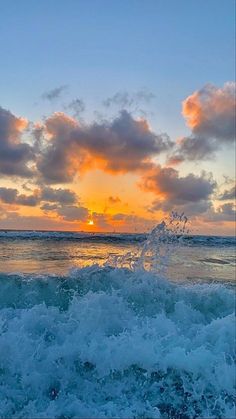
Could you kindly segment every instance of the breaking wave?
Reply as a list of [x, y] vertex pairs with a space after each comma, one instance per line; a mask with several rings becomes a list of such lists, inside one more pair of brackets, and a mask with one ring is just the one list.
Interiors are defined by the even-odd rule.
[[[71, 270], [67, 276], [0, 274], [0, 418], [74, 418], [79, 417], [108, 418], [231, 418], [235, 417], [234, 404], [235, 379], [234, 328], [234, 291], [232, 287], [219, 284], [176, 284], [167, 280], [160, 270], [145, 270], [142, 262], [125, 269], [120, 260], [112, 266], [93, 266]], [[145, 246], [141, 258], [157, 254]], [[157, 231], [163, 245], [164, 236], [161, 232], [162, 227]], [[159, 254], [164, 259], [166, 254]]]

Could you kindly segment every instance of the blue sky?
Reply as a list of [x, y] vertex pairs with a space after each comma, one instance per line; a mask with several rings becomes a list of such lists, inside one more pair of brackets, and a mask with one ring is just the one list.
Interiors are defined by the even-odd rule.
[[38, 118], [43, 114], [51, 111], [51, 107], [40, 99], [43, 92], [64, 84], [68, 84], [67, 98], [80, 97], [86, 102], [88, 114], [100, 109], [102, 100], [120, 90], [134, 91], [146, 87], [157, 96], [152, 105], [153, 111], [152, 121], [157, 129], [165, 130], [174, 137], [184, 134], [184, 122], [181, 116], [181, 100], [208, 82], [218, 85], [234, 78], [234, 0], [187, 0], [108, 1], [101, 0], [77, 1], [51, 0], [45, 1], [27, 0], [19, 1], [0, 1], [0, 23], [1, 73], [0, 83], [2, 103], [18, 114], [24, 114], [33, 119]]

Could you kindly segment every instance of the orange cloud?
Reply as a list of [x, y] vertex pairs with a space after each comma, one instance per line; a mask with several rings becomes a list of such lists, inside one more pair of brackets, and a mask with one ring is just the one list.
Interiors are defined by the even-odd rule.
[[150, 128], [146, 120], [142, 119], [135, 119], [126, 111], [122, 111], [117, 118], [111, 121], [105, 121], [88, 125], [81, 125], [75, 120], [62, 113], [56, 113], [46, 120], [45, 129], [47, 135], [50, 135], [50, 142], [47, 143], [38, 157], [37, 167], [44, 181], [48, 183], [55, 183], [68, 182], [72, 180], [76, 174], [92, 168], [99, 168], [110, 173], [125, 173], [145, 169], [150, 163], [152, 157], [169, 149], [173, 145], [169, 138], [166, 134], [156, 135]]
[[183, 116], [186, 118], [188, 126], [196, 133], [202, 133], [206, 134], [207, 131], [212, 136], [216, 136], [223, 135], [227, 137], [232, 135], [232, 121], [235, 116], [235, 83], [231, 82], [227, 82], [222, 88], [218, 88], [212, 85], [207, 85], [200, 90], [195, 92], [183, 101], [182, 112]]
[[191, 135], [183, 138], [177, 142], [173, 153], [169, 158], [169, 163], [176, 164], [186, 160], [203, 160], [212, 158], [217, 150], [224, 146], [233, 145], [235, 138], [235, 91], [236, 83], [232, 82], [224, 83], [222, 89], [210, 84], [205, 86], [200, 90], [195, 92], [186, 99], [183, 103], [182, 113], [192, 131]]

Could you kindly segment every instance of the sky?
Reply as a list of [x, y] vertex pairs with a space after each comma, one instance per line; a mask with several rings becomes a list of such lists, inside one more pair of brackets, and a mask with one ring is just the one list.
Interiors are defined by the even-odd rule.
[[115, 0], [49, 0], [39, 2], [35, 0], [0, 0], [0, 49], [1, 53], [0, 86], [0, 228], [93, 231], [140, 232], [149, 230], [173, 211], [186, 214], [190, 221], [192, 233], [234, 235], [235, 205], [235, 40], [235, 0], [146, 0], [119, 1]]

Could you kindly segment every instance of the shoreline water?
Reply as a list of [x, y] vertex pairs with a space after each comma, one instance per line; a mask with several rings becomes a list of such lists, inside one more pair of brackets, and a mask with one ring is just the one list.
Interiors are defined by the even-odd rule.
[[71, 234], [45, 234], [15, 235], [0, 238], [0, 418], [67, 418], [147, 418], [180, 419], [205, 418], [229, 418], [234, 416], [235, 338], [234, 245], [232, 239], [189, 236], [187, 240], [173, 239], [165, 233], [161, 236], [153, 237], [145, 242], [137, 236], [121, 235], [116, 240], [114, 236], [71, 238]]

